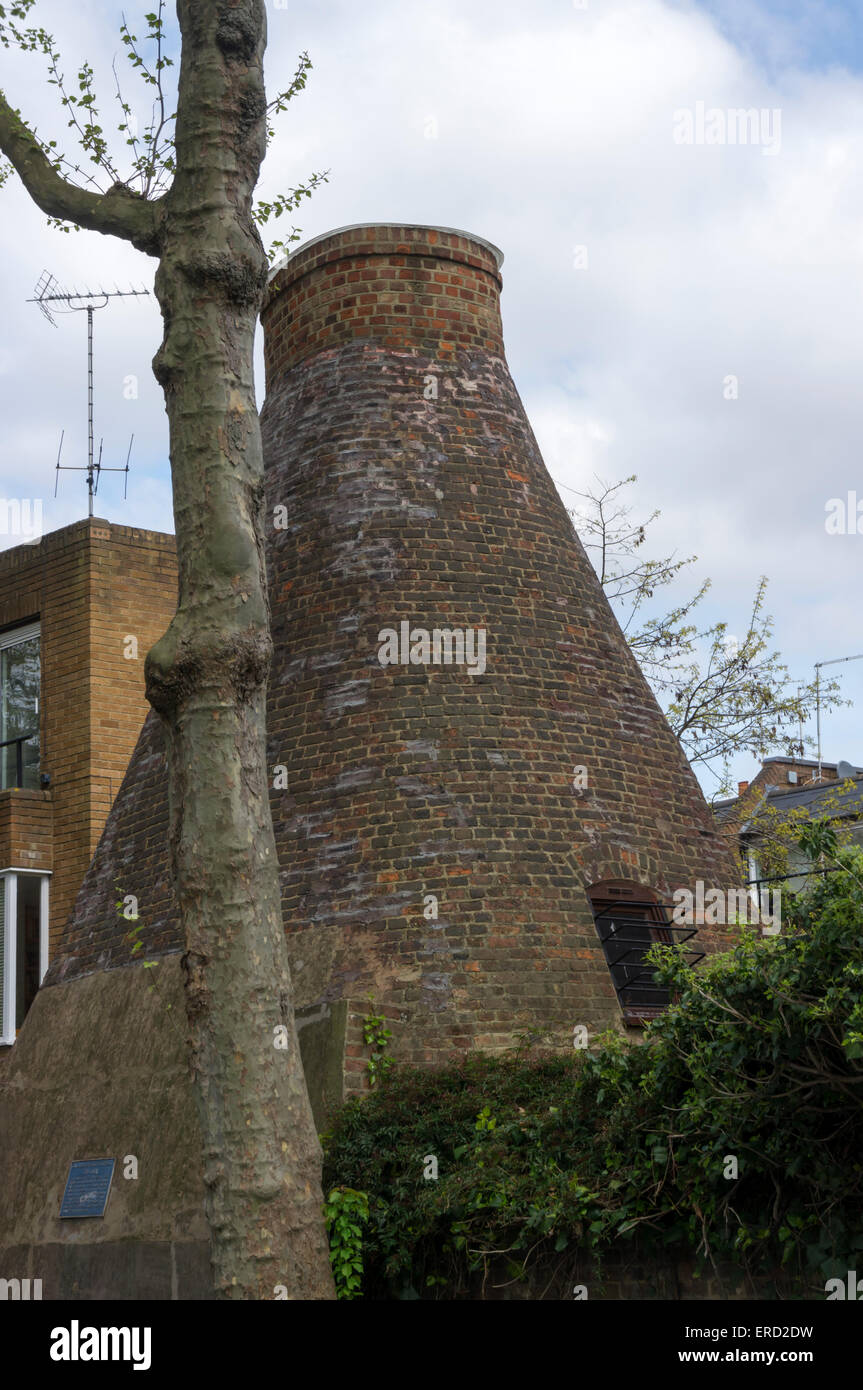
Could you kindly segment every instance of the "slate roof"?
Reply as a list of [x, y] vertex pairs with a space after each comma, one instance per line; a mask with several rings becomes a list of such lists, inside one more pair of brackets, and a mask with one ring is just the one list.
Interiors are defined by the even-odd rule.
[[[765, 786], [760, 800], [755, 804], [746, 820], [741, 824], [740, 834], [753, 833], [758, 816], [769, 806], [781, 814], [788, 813], [799, 808], [805, 808], [813, 815], [817, 815], [821, 806], [831, 819], [858, 816], [863, 816], [863, 775], [841, 782], [833, 781], [814, 786], [808, 784], [796, 787]], [[728, 821], [739, 804], [740, 797], [718, 800], [712, 804], [713, 814], [720, 825]]]

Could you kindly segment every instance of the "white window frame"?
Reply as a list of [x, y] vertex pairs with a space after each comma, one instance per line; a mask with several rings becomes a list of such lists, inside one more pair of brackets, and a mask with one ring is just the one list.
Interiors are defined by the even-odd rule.
[[13, 1045], [16, 1039], [17, 987], [17, 897], [18, 877], [23, 875], [40, 878], [40, 947], [39, 980], [40, 988], [48, 968], [49, 936], [50, 871], [26, 869], [11, 866], [0, 870], [0, 877], [4, 884], [4, 921], [3, 940], [0, 944], [4, 954], [3, 989], [4, 993], [2, 1014], [5, 1030], [0, 1039], [0, 1045]]
[[756, 914], [760, 913], [759, 891], [758, 882], [761, 876], [761, 869], [755, 850], [749, 847], [748, 853], [749, 901], [751, 906]]

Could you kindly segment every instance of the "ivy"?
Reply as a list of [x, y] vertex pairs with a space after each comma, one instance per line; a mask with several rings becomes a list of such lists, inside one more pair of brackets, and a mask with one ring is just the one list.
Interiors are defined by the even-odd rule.
[[367, 1194], [344, 1186], [331, 1190], [324, 1205], [324, 1215], [330, 1240], [330, 1257], [338, 1299], [351, 1300], [360, 1297], [363, 1268], [362, 1252], [363, 1238], [362, 1226], [369, 1219], [369, 1206]]
[[367, 1069], [370, 1087], [374, 1087], [382, 1077], [388, 1073], [393, 1064], [392, 1059], [384, 1055], [392, 1036], [391, 1030], [387, 1028], [385, 1017], [370, 1011], [363, 1020], [363, 1041], [366, 1046], [371, 1046], [373, 1050], [367, 1061]]

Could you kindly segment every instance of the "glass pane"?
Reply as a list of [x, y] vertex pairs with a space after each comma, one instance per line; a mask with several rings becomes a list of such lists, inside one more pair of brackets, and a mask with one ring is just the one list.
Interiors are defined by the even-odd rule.
[[17, 879], [17, 942], [16, 965], [16, 1028], [20, 1028], [39, 987], [40, 925], [41, 878], [32, 875], [18, 874]]
[[[19, 786], [37, 790], [39, 785], [39, 739], [40, 642], [37, 636], [0, 650], [0, 745], [4, 745], [0, 750], [0, 785], [4, 788]], [[11, 741], [26, 737], [21, 744]], [[19, 778], [19, 748], [21, 773]]]
[[39, 736], [37, 732], [24, 742], [22, 746], [22, 771], [23, 775], [22, 786], [27, 789], [39, 790]]

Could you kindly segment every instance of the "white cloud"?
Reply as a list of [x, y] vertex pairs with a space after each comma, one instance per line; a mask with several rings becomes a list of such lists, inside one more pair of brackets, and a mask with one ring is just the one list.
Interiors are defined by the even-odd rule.
[[[331, 168], [331, 182], [298, 212], [306, 237], [362, 219], [424, 221], [467, 228], [498, 243], [505, 253], [503, 311], [510, 363], [554, 476], [579, 489], [595, 471], [611, 480], [636, 472], [641, 510], [662, 509], [657, 545], [700, 556], [698, 570], [714, 579], [710, 611], [737, 631], [759, 574], [769, 574], [778, 641], [795, 673], [807, 674], [814, 660], [863, 647], [855, 621], [863, 537], [827, 537], [823, 504], [860, 484], [862, 346], [856, 307], [863, 276], [863, 81], [840, 67], [806, 72], [799, 28], [771, 24], [773, 68], [767, 74], [697, 7], [650, 0], [593, 0], [585, 11], [558, 0], [472, 0], [378, 0], [374, 6], [293, 0], [285, 10], [270, 8], [269, 87], [289, 81], [298, 51], [308, 47], [315, 65], [306, 90], [287, 112], [261, 184], [264, 194], [291, 186], [314, 169]], [[0, 363], [8, 432], [0, 484], [9, 492], [22, 467], [52, 495], [56, 436], [64, 424], [83, 445], [83, 325], [68, 320], [52, 331], [24, 300], [44, 264], [67, 280], [151, 278], [154, 263], [101, 237], [49, 234], [20, 191], [5, 189], [2, 231], [6, 356]], [[97, 407], [107, 443], [118, 452], [135, 428], [139, 476], [161, 478], [122, 506], [121, 491], [105, 484], [105, 514], [170, 529], [164, 415], [147, 366], [161, 336], [156, 305], [109, 309], [97, 323]], [[674, 111], [702, 100], [708, 107], [781, 109], [781, 153], [765, 158], [758, 147], [679, 146], [672, 139]], [[58, 0], [41, 0], [41, 18], [104, 63], [118, 47], [102, 8], [91, 3], [72, 19]], [[827, 751], [863, 761], [854, 712], [826, 721]], [[42, 121], [53, 97], [32, 63], [13, 94]], [[62, 482], [63, 510], [46, 505], [46, 526], [68, 520], [75, 474]], [[141, 399], [124, 403], [117, 383], [128, 371], [141, 374]], [[862, 664], [847, 668], [848, 688], [863, 696]], [[722, 398], [727, 375], [739, 377], [739, 399]], [[573, 266], [575, 245], [588, 247], [588, 269]], [[425, 138], [429, 116], [437, 119], [437, 138]]]

